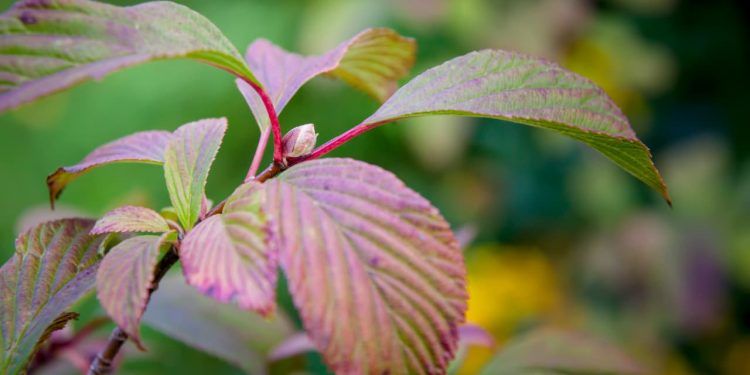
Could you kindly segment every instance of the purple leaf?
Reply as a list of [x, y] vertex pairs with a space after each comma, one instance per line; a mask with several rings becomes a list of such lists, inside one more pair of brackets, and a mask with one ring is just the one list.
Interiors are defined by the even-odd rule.
[[158, 257], [164, 246], [168, 244], [169, 236], [174, 236], [174, 231], [159, 236], [147, 235], [128, 238], [111, 249], [103, 259], [96, 276], [97, 296], [102, 306], [115, 323], [137, 344], [139, 348], [144, 349], [140, 341], [139, 330], [140, 320], [149, 298], [149, 290], [152, 286], [155, 268], [158, 262]]
[[[271, 98], [276, 112], [280, 113], [299, 88], [312, 78], [324, 74], [336, 77], [365, 92], [382, 102], [390, 96], [396, 88], [396, 81], [406, 75], [413, 64], [415, 55], [416, 45], [413, 39], [401, 36], [392, 30], [384, 28], [366, 29], [323, 55], [305, 56], [286, 51], [264, 39], [258, 39], [249, 46], [246, 55], [247, 62]], [[245, 98], [262, 130], [268, 126], [269, 121], [259, 96], [248, 84], [239, 79], [235, 82]]]
[[455, 353], [458, 337], [458, 327], [463, 323], [466, 306], [465, 269], [461, 252], [447, 223], [429, 202], [408, 188], [392, 174], [375, 166], [348, 159], [322, 159], [298, 164], [265, 184], [268, 196], [269, 217], [274, 217], [280, 255], [280, 262], [289, 280], [289, 287], [307, 332], [330, 366], [336, 373], [442, 373]]
[[464, 346], [481, 346], [491, 348], [495, 346], [495, 341], [491, 334], [481, 327], [473, 324], [465, 324], [459, 328], [459, 345]]
[[76, 165], [60, 168], [47, 178], [47, 183], [50, 195], [50, 202], [54, 207], [54, 202], [62, 192], [66, 185], [79, 176], [98, 166], [122, 162], [136, 162], [154, 164], [161, 164], [164, 160], [164, 151], [172, 134], [165, 131], [147, 131], [133, 134], [101, 146], [92, 152]]
[[96, 223], [94, 227], [91, 231], [91, 234], [97, 234], [119, 232], [154, 232], [158, 233], [165, 232], [170, 230], [168, 223], [160, 214], [148, 208], [133, 206], [124, 206], [115, 209], [107, 213], [100, 219]]
[[290, 336], [273, 349], [269, 355], [269, 360], [273, 361], [277, 361], [296, 356], [307, 352], [316, 351], [315, 345], [307, 334], [302, 332]]
[[275, 294], [277, 271], [276, 251], [269, 246], [269, 234], [268, 221], [263, 206], [265, 202], [265, 191], [256, 183], [251, 182], [240, 186], [227, 200], [222, 214], [212, 216], [203, 221], [185, 236], [180, 249], [180, 256], [187, 282], [205, 294], [221, 302], [233, 302], [244, 309], [256, 311], [264, 315], [269, 315], [275, 309]]
[[190, 230], [200, 216], [204, 190], [210, 167], [217, 153], [227, 127], [227, 122], [225, 118], [201, 120], [183, 125], [175, 131], [166, 148], [164, 169], [166, 182], [172, 204], [176, 211], [179, 219], [186, 231]]
[[265, 359], [268, 352], [291, 334], [293, 326], [290, 320], [282, 311], [278, 311], [270, 318], [264, 318], [256, 314], [251, 314], [232, 305], [219, 303], [212, 299], [204, 296], [191, 287], [187, 286], [180, 275], [168, 275], [160, 283], [159, 288], [154, 295], [143, 318], [143, 323], [179, 341], [234, 364], [249, 374], [263, 374], [268, 372], [268, 364]]
[[526, 373], [531, 371], [547, 373], [615, 374], [642, 374], [647, 373], [643, 368], [621, 351], [608, 343], [590, 336], [581, 333], [571, 332], [550, 328], [543, 328], [512, 341], [505, 346], [483, 370], [482, 374], [497, 375]]
[[246, 79], [255, 80], [239, 53], [215, 25], [199, 14], [184, 6], [169, 2], [152, 2], [130, 7], [121, 7], [85, 0], [22, 0], [0, 16], [0, 112], [53, 93], [90, 79], [97, 80], [112, 72], [134, 65], [154, 60], [177, 58], [190, 58], [221, 68]]
[[599, 151], [625, 170], [662, 194], [669, 203], [667, 188], [653, 162], [648, 148], [638, 140], [627, 119], [609, 97], [597, 86], [587, 79], [564, 69], [554, 63], [509, 52], [493, 50], [483, 50], [456, 58], [421, 74], [400, 89], [371, 116], [363, 122], [363, 126], [372, 127], [403, 118], [431, 114], [451, 114], [494, 118], [552, 130], [583, 142]]
[[39, 342], [55, 328], [61, 328], [71, 315], [65, 311], [91, 290], [99, 263], [98, 252], [106, 241], [107, 236], [94, 236], [88, 235], [95, 221], [84, 219], [64, 219], [41, 224], [20, 235], [16, 241], [16, 253], [0, 270], [0, 329], [2, 333], [3, 351], [0, 363], [0, 372], [14, 374], [23, 371], [38, 348]]

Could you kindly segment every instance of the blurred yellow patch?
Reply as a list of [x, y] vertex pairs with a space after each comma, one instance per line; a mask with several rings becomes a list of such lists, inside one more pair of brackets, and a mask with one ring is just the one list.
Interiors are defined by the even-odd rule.
[[744, 338], [737, 341], [732, 344], [725, 358], [724, 368], [725, 374], [730, 375], [750, 374], [750, 338]]
[[[467, 320], [488, 330], [500, 344], [510, 338], [516, 330], [525, 324], [540, 319], [547, 320], [561, 310], [564, 299], [558, 276], [553, 264], [546, 255], [536, 249], [507, 247], [496, 245], [490, 245], [473, 249], [467, 259], [468, 274], [469, 304]], [[469, 351], [460, 373], [470, 374], [477, 373], [481, 367], [491, 356], [487, 350], [480, 348], [474, 348]]]

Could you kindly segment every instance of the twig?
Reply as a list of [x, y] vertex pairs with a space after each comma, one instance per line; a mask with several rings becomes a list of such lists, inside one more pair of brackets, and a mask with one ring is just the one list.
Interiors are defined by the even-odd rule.
[[369, 124], [367, 123], [362, 123], [357, 125], [315, 149], [309, 154], [301, 157], [293, 158], [287, 158], [287, 165], [290, 166], [309, 160], [316, 159], [330, 152], [358, 136], [364, 133], [388, 122], [389, 121], [383, 121]]
[[274, 147], [273, 156], [275, 163], [281, 163], [283, 159], [282, 141], [280, 125], [278, 117], [272, 101], [264, 89], [256, 83], [248, 79], [244, 79], [255, 91], [260, 97], [269, 118], [271, 125], [270, 127], [273, 135], [273, 143]]
[[248, 182], [253, 179], [254, 179], [260, 165], [267, 143], [271, 129], [270, 127], [266, 127], [260, 135], [254, 156], [249, 169], [245, 178], [244, 182]]
[[[105, 347], [100, 351], [92, 362], [87, 375], [103, 375], [111, 373], [114, 360], [124, 343], [128, 339], [128, 335], [120, 327], [116, 327], [112, 332]], [[158, 287], [160, 281], [166, 273], [178, 260], [177, 249], [173, 247], [161, 259], [157, 265], [154, 275], [154, 281], [152, 286], [148, 292], [150, 298], [152, 294]]]
[[[103, 375], [111, 373], [114, 359], [129, 336], [117, 326], [112, 332], [105, 347], [100, 351], [92, 362], [87, 375]], [[166, 273], [179, 259], [177, 252], [177, 248], [173, 246], [170, 250], [160, 261], [157, 265], [154, 276], [154, 281], [152, 286], [149, 290], [149, 299], [154, 291], [158, 288], [158, 284]], [[280, 163], [274, 162], [253, 180], [261, 183], [277, 175], [284, 170], [284, 166]], [[215, 206], [206, 216], [206, 218], [222, 212], [226, 199]]]

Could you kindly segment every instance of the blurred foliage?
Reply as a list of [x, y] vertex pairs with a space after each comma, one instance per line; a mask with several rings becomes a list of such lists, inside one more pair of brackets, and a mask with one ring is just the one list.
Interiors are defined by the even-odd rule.
[[[443, 117], [407, 121], [378, 129], [336, 151], [333, 155], [359, 158], [394, 171], [407, 184], [433, 201], [456, 227], [471, 224], [480, 230], [475, 244], [467, 252], [471, 295], [469, 320], [488, 328], [499, 343], [543, 323], [592, 332], [620, 345], [657, 374], [747, 374], [750, 370], [750, 133], [745, 92], [750, 85], [750, 7], [746, 1], [628, 0], [351, 0], [183, 1], [215, 22], [242, 51], [256, 37], [265, 37], [289, 49], [318, 54], [368, 26], [390, 26], [419, 40], [419, 54], [414, 73], [476, 48], [506, 48], [552, 59], [602, 85], [625, 110], [638, 134], [651, 147], [671, 189], [675, 205], [672, 211], [636, 181], [600, 157], [566, 139], [517, 126], [485, 126], [490, 120]], [[171, 129], [199, 118], [227, 116], [231, 125], [207, 187], [210, 199], [220, 199], [230, 193], [246, 171], [259, 132], [230, 75], [199, 64], [179, 60], [136, 67], [0, 116], [0, 192], [0, 252], [3, 260], [11, 256], [16, 229], [43, 213], [47, 198], [44, 178], [58, 166], [75, 163], [98, 144], [144, 129]], [[92, 172], [76, 181], [62, 196], [63, 214], [82, 213], [95, 216], [126, 202], [159, 208], [168, 204], [161, 169], [149, 166], [113, 166]], [[280, 118], [285, 129], [313, 121], [323, 141], [354, 125], [378, 107], [369, 98], [334, 81], [317, 79], [302, 89]], [[188, 373], [236, 373], [240, 370], [146, 328], [144, 338], [150, 352], [128, 351], [122, 369], [125, 374]], [[492, 355], [484, 348], [471, 351], [461, 372], [474, 374]], [[86, 302], [82, 321], [103, 314], [93, 298]], [[308, 372], [325, 373], [318, 355], [307, 355]], [[282, 298], [284, 307], [294, 315], [288, 296]]]

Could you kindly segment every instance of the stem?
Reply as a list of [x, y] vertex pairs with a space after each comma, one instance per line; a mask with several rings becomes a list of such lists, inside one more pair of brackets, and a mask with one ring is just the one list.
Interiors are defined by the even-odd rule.
[[260, 174], [256, 177], [255, 181], [262, 183], [271, 178], [277, 175], [285, 169], [282, 164], [277, 163], [273, 163]]
[[88, 375], [103, 375], [111, 373], [114, 359], [116, 355], [129, 336], [117, 326], [112, 332], [107, 342], [107, 344], [97, 355], [91, 364], [88, 371]]
[[287, 164], [290, 166], [300, 163], [304, 161], [316, 159], [330, 152], [351, 140], [352, 139], [368, 131], [386, 123], [387, 121], [372, 123], [371, 124], [363, 123], [357, 125], [315, 149], [310, 154], [296, 158], [287, 158]]
[[[111, 373], [114, 359], [129, 336], [120, 327], [116, 327], [112, 332], [105, 347], [100, 351], [92, 362], [87, 375], [103, 375]], [[154, 291], [158, 288], [159, 283], [166, 273], [179, 259], [176, 248], [172, 247], [161, 259], [157, 265], [154, 275], [154, 279], [152, 287], [148, 290], [149, 299]]]
[[263, 88], [251, 80], [243, 78], [245, 82], [249, 84], [256, 92], [259, 95], [268, 115], [271, 124], [271, 128], [273, 135], [274, 147], [274, 151], [273, 155], [275, 163], [281, 163], [283, 158], [282, 151], [282, 144], [281, 131], [278, 117], [273, 104], [270, 98]]
[[255, 175], [260, 165], [264, 152], [266, 148], [270, 132], [270, 127], [267, 127], [261, 134], [255, 152], [251, 165], [245, 178], [244, 182], [248, 182], [256, 177]]
[[[267, 128], [261, 135], [255, 154], [246, 178], [245, 182], [252, 180], [262, 183], [269, 179], [274, 177], [287, 168], [282, 162], [281, 136], [279, 122], [270, 99], [262, 88], [250, 80], [246, 80], [256, 91], [260, 96], [265, 106], [271, 122], [271, 131], [274, 136], [274, 162], [260, 174], [254, 177], [266, 146], [269, 132]], [[111, 334], [106, 346], [96, 356], [89, 369], [88, 375], [104, 375], [111, 372], [113, 360], [129, 336], [117, 326]], [[368, 131], [385, 123], [385, 121], [371, 124], [361, 123], [327, 142], [314, 150], [311, 154], [301, 157], [288, 160], [288, 166], [300, 163], [304, 161], [318, 158], [339, 147], [354, 138]], [[155, 272], [153, 286], [149, 291], [149, 298], [157, 288], [160, 281], [169, 269], [178, 261], [177, 248], [173, 247], [160, 261]], [[206, 217], [221, 213], [226, 201], [222, 201], [211, 210]]]

